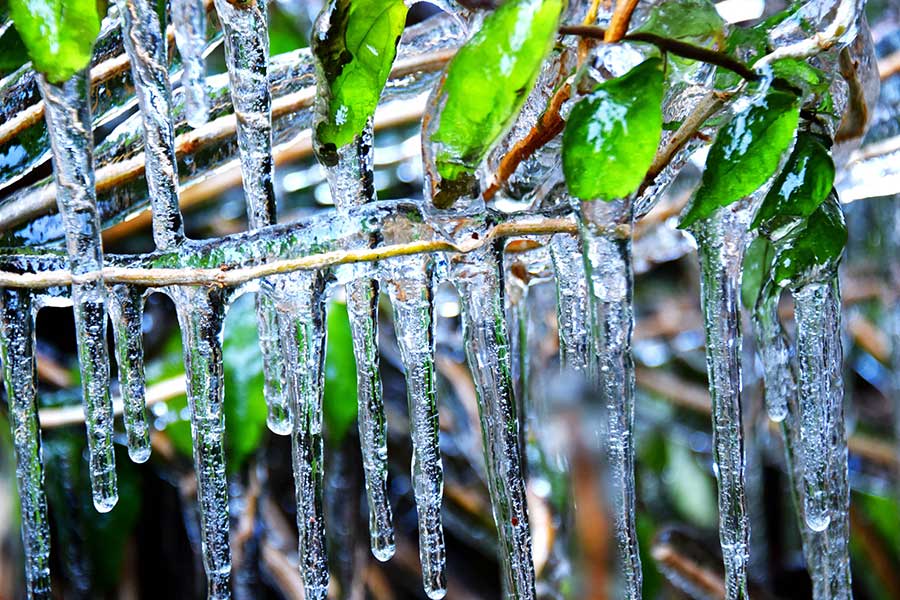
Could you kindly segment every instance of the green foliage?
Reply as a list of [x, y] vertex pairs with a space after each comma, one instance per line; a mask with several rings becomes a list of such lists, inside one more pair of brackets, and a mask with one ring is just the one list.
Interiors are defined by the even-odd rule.
[[803, 92], [804, 96], [811, 95], [823, 96], [828, 90], [830, 82], [824, 72], [803, 60], [792, 58], [786, 58], [774, 62], [771, 66], [774, 77], [788, 83]]
[[715, 211], [755, 192], [774, 174], [794, 138], [799, 119], [799, 104], [795, 96], [779, 91], [771, 91], [764, 97], [759, 99], [748, 108], [738, 114], [720, 130], [708, 156], [700, 187], [679, 226], [685, 228], [712, 215]]
[[591, 94], [578, 102], [572, 110], [563, 135], [562, 162], [568, 188], [573, 195], [584, 200], [602, 199], [608, 201], [628, 196], [635, 191], [643, 180], [656, 152], [662, 132], [662, 114], [663, 78], [662, 61], [658, 58], [650, 58], [622, 76], [599, 84]]
[[15, 27], [9, 27], [0, 38], [0, 66], [0, 77], [15, 70], [27, 63], [29, 59], [26, 47]]
[[94, 43], [100, 30], [100, 24], [105, 12], [105, 4], [96, 0], [9, 0], [10, 15], [36, 69], [45, 75], [49, 81], [58, 83], [66, 80], [89, 64]]
[[553, 44], [560, 15], [564, 4], [564, 0], [508, 0], [486, 17], [481, 28], [458, 52], [448, 67], [444, 80], [436, 93], [441, 108], [437, 125], [426, 142], [435, 144], [435, 163], [438, 175], [444, 180], [436, 185], [435, 204], [445, 208], [473, 187], [474, 172], [492, 145], [510, 126], [534, 84], [544, 59]]
[[327, 427], [329, 443], [335, 446], [339, 445], [351, 427], [356, 423], [358, 411], [357, 396], [356, 364], [353, 349], [352, 336], [346, 303], [331, 302], [327, 316], [327, 343], [325, 373], [324, 404], [323, 409], [325, 422]]
[[791, 223], [795, 220], [808, 217], [827, 198], [833, 187], [835, 172], [834, 163], [821, 137], [808, 132], [801, 132], [798, 136], [793, 152], [763, 202], [750, 228], [760, 227], [765, 233], [770, 233]]
[[811, 215], [775, 243], [775, 256], [773, 268], [773, 280], [780, 287], [797, 286], [818, 279], [833, 272], [837, 267], [847, 241], [848, 234], [839, 202], [835, 194], [831, 194]]
[[658, 4], [653, 8], [645, 21], [635, 32], [650, 33], [666, 38], [679, 39], [692, 39], [696, 40], [709, 39], [720, 41], [724, 36], [725, 23], [710, 0], [682, 0], [665, 2]]
[[367, 121], [373, 116], [382, 90], [388, 78], [396, 53], [396, 48], [406, 20], [407, 8], [402, 0], [330, 0], [323, 9], [318, 24], [327, 23], [327, 28], [317, 28], [312, 40], [312, 47], [320, 74], [317, 101], [317, 118], [315, 136], [317, 154], [325, 164], [335, 164], [337, 160], [336, 151], [354, 140], [363, 130]]

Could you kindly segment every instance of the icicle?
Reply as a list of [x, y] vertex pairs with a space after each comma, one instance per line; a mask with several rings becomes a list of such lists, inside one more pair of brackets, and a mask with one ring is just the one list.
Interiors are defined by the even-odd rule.
[[846, 454], [846, 444], [835, 438], [834, 430], [838, 419], [843, 413], [842, 354], [840, 343], [840, 304], [836, 281], [806, 283], [793, 291], [797, 329], [797, 349], [799, 373], [799, 400], [801, 453], [806, 490], [804, 512], [807, 525], [815, 531], [825, 530], [829, 525], [833, 512], [836, 480], [847, 477], [846, 473], [838, 473], [841, 454]]
[[45, 115], [50, 133], [57, 190], [57, 204], [65, 226], [67, 248], [72, 272], [81, 279], [72, 286], [72, 293], [88, 440], [90, 469], [94, 506], [100, 512], [109, 512], [118, 500], [113, 445], [113, 412], [109, 392], [109, 364], [106, 333], [105, 289], [99, 272], [104, 265], [94, 183], [88, 73], [82, 70], [62, 85], [51, 84], [41, 75], [37, 81], [45, 103]]
[[[274, 166], [273, 155], [271, 95], [268, 78], [269, 43], [265, 2], [254, 2], [238, 6], [226, 0], [214, 0], [225, 34], [225, 52], [231, 86], [231, 97], [237, 119], [237, 135], [250, 230], [273, 224], [276, 210], [273, 183]], [[285, 435], [291, 432], [291, 416], [287, 393], [283, 351], [278, 339], [275, 312], [271, 300], [262, 292], [258, 297], [257, 311], [260, 343], [264, 363], [265, 393], [269, 411], [267, 422], [270, 430], [278, 434]]]
[[412, 474], [414, 492], [418, 514], [419, 548], [425, 591], [429, 598], [438, 599], [446, 595], [445, 551], [441, 512], [443, 488], [443, 468], [439, 443], [439, 426], [435, 384], [434, 355], [435, 349], [433, 279], [431, 259], [424, 256], [395, 257], [384, 263], [384, 278], [394, 312], [394, 326], [406, 374], [409, 414], [413, 449]]
[[[377, 280], [362, 276], [346, 283], [347, 304], [353, 339], [353, 348], [357, 366], [357, 382], [359, 415], [358, 422], [369, 510], [370, 544], [374, 556], [381, 561], [389, 560], [395, 552], [392, 512], [387, 493], [387, 431], [378, 361], [378, 300], [379, 288]], [[326, 174], [338, 214], [346, 214], [351, 208], [375, 200], [373, 161], [373, 120], [370, 118], [362, 134], [349, 144], [337, 150], [337, 164], [326, 168]]]
[[587, 289], [589, 293], [593, 360], [591, 376], [599, 390], [606, 414], [606, 436], [609, 501], [613, 516], [618, 557], [622, 570], [622, 597], [636, 600], [641, 598], [642, 574], [635, 522], [636, 507], [635, 500], [633, 431], [635, 378], [631, 342], [634, 324], [633, 309], [633, 273], [631, 255], [631, 232], [633, 224], [633, 207], [629, 200], [611, 202], [582, 202], [582, 240], [584, 247], [584, 267], [587, 273]]
[[324, 456], [322, 430], [322, 403], [324, 384], [324, 363], [326, 339], [324, 295], [324, 278], [319, 272], [299, 272], [285, 283], [286, 294], [278, 302], [278, 321], [294, 418], [292, 449], [297, 509], [296, 517], [299, 536], [300, 571], [306, 599], [323, 599], [327, 597], [329, 577], [323, 507], [323, 490]]
[[781, 295], [781, 288], [764, 288], [754, 310], [754, 323], [757, 330], [759, 355], [762, 363], [765, 388], [765, 400], [769, 418], [777, 423], [783, 421], [788, 413], [788, 403], [796, 388], [796, 382], [791, 367], [790, 350], [778, 317], [778, 306]]
[[587, 374], [590, 348], [589, 323], [588, 290], [581, 245], [578, 237], [568, 234], [556, 234], [551, 239], [550, 248], [556, 279], [558, 302], [557, 318], [558, 322], [561, 361], [564, 368], [576, 373]]
[[143, 357], [143, 333], [142, 329], [143, 307], [143, 292], [138, 288], [121, 284], [112, 287], [108, 296], [109, 302], [108, 308], [113, 327], [115, 346], [119, 375], [120, 391], [124, 406], [124, 418], [129, 456], [136, 464], [148, 461], [151, 451], [149, 432], [145, 414], [145, 387]]
[[30, 293], [16, 290], [0, 290], [0, 356], [9, 407], [9, 414], [15, 460], [21, 519], [21, 531], [25, 557], [26, 589], [29, 599], [51, 599], [50, 560], [50, 536], [46, 497], [44, 491], [44, 474], [42, 460], [40, 426], [37, 412], [34, 343], [34, 317]]
[[719, 530], [726, 576], [726, 597], [731, 600], [748, 598], [746, 580], [749, 546], [749, 530], [744, 485], [744, 453], [741, 404], [741, 336], [739, 301], [741, 268], [746, 244], [748, 210], [728, 207], [720, 210], [709, 219], [699, 224], [696, 231], [701, 269], [701, 300], [706, 332], [706, 349], [713, 422], [714, 467], [718, 482]]
[[145, 148], [146, 179], [153, 212], [153, 233], [156, 244], [160, 249], [168, 249], [180, 243], [184, 238], [182, 219], [178, 203], [178, 173], [175, 153], [174, 130], [172, 119], [172, 96], [168, 76], [166, 54], [166, 43], [156, 11], [156, 4], [147, 0], [116, 0], [121, 15], [125, 50], [130, 60], [133, 80], [142, 118]]
[[203, 55], [206, 42], [206, 9], [203, 0], [171, 0], [171, 15], [174, 28], [175, 40], [183, 65], [182, 86], [185, 92], [185, 111], [187, 123], [192, 127], [196, 128], [206, 123], [209, 115], [208, 99], [205, 84], [206, 67]]
[[200, 511], [203, 561], [208, 581], [208, 599], [230, 599], [231, 555], [229, 537], [228, 487], [224, 448], [225, 423], [223, 409], [224, 392], [223, 384], [222, 330], [225, 314], [225, 299], [221, 290], [200, 288], [175, 288], [170, 293], [175, 305], [182, 334], [185, 372], [187, 376], [187, 397], [191, 415], [194, 467], [197, 480], [197, 493]]
[[499, 258], [494, 247], [486, 248], [453, 258], [452, 277], [460, 296], [466, 354], [475, 384], [479, 405], [489, 488], [495, 522], [498, 530], [505, 597], [519, 599], [535, 598], [535, 579], [519, 435], [519, 427], [510, 374], [509, 343], [504, 313], [503, 282]]

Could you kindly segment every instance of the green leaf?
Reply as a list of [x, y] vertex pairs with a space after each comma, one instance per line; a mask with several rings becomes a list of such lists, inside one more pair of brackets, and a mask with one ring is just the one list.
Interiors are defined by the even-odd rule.
[[823, 96], [828, 90], [831, 82], [826, 76], [824, 72], [803, 60], [792, 58], [786, 58], [773, 62], [771, 66], [774, 77], [784, 81], [803, 92], [805, 96]]
[[600, 199], [608, 201], [625, 197], [634, 192], [643, 180], [657, 150], [662, 130], [662, 114], [663, 78], [662, 61], [658, 58], [651, 58], [635, 67], [623, 76], [601, 83], [592, 92], [573, 107], [563, 134], [562, 157], [563, 168], [569, 190], [574, 196], [586, 200]]
[[775, 252], [772, 243], [764, 237], [757, 237], [749, 246], [745, 254], [742, 268], [741, 291], [742, 304], [748, 310], [754, 310], [760, 293], [770, 278]]
[[833, 186], [835, 174], [835, 167], [829, 152], [818, 136], [807, 132], [801, 132], [798, 136], [793, 152], [765, 198], [751, 226], [752, 229], [761, 228], [764, 233], [768, 234], [791, 223], [795, 220], [808, 217], [828, 196]]
[[339, 446], [349, 430], [356, 422], [358, 413], [356, 367], [352, 337], [346, 303], [331, 302], [329, 307], [327, 318], [327, 341], [325, 370], [325, 383], [323, 405], [324, 419], [327, 427], [329, 444]]
[[471, 190], [476, 169], [493, 144], [510, 126], [533, 86], [545, 57], [553, 45], [564, 0], [508, 0], [485, 17], [483, 25], [459, 51], [449, 65], [436, 97], [441, 110], [436, 119], [435, 129], [428, 131], [426, 143], [433, 143], [436, 172], [443, 180], [436, 184], [434, 203], [440, 207], [450, 206], [457, 198]]
[[9, 27], [0, 38], [0, 48], [2, 48], [2, 52], [0, 52], [0, 77], [17, 69], [29, 61], [29, 57], [27, 51], [23, 42], [15, 27]]
[[778, 91], [772, 91], [738, 114], [720, 130], [710, 150], [699, 189], [679, 226], [685, 228], [712, 215], [715, 211], [755, 192], [774, 174], [794, 138], [799, 119], [799, 103], [793, 95]]
[[724, 31], [725, 23], [710, 0], [682, 0], [664, 2], [655, 6], [651, 11], [645, 21], [634, 32], [651, 33], [665, 38], [682, 39], [705, 39], [712, 38], [718, 41], [724, 37]]
[[781, 287], [793, 287], [815, 280], [837, 268], [847, 240], [848, 234], [839, 202], [835, 194], [831, 194], [808, 218], [775, 243], [776, 252], [773, 277], [776, 284]]
[[317, 154], [325, 164], [335, 164], [337, 160], [336, 151], [354, 140], [363, 130], [367, 121], [373, 116], [380, 96], [391, 70], [400, 36], [404, 28], [408, 9], [402, 0], [330, 0], [322, 10], [312, 41], [312, 48], [320, 74], [317, 98], [317, 117], [315, 132]]
[[45, 75], [49, 81], [57, 83], [64, 81], [89, 64], [94, 43], [99, 33], [103, 14], [98, 0], [10, 0], [10, 15], [36, 69]]

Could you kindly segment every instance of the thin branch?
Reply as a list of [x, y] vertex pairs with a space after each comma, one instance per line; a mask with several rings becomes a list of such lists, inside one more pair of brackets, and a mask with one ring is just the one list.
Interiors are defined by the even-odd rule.
[[894, 52], [878, 61], [878, 67], [880, 79], [885, 81], [896, 74], [900, 72], [900, 50], [895, 50]]
[[625, 35], [628, 29], [634, 11], [638, 3], [638, 0], [619, 0], [616, 4], [610, 23], [603, 40], [608, 43], [614, 43], [620, 41]]

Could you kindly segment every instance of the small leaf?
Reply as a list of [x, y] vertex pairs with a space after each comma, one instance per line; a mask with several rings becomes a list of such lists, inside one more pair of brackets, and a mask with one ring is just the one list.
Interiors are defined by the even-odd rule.
[[600, 199], [608, 201], [625, 197], [634, 192], [643, 180], [657, 150], [662, 130], [662, 110], [663, 80], [662, 61], [658, 58], [650, 58], [622, 76], [599, 84], [592, 93], [580, 101], [573, 107], [563, 134], [562, 163], [569, 191], [576, 197], [586, 200]]
[[52, 82], [58, 83], [66, 80], [89, 64], [94, 43], [99, 33], [102, 18], [101, 5], [97, 0], [10, 0], [10, 15], [36, 69], [45, 75]]
[[339, 446], [352, 425], [356, 423], [358, 411], [357, 400], [357, 373], [352, 336], [346, 304], [333, 302], [329, 306], [327, 317], [327, 341], [325, 370], [325, 382], [323, 404], [324, 419], [327, 427], [329, 444]]
[[802, 132], [798, 136], [794, 149], [785, 166], [765, 198], [751, 226], [752, 229], [760, 227], [766, 235], [789, 224], [794, 220], [808, 217], [828, 196], [834, 183], [835, 169], [831, 156], [819, 137], [807, 132]]
[[682, 229], [712, 215], [715, 211], [755, 192], [774, 174], [794, 138], [799, 119], [799, 104], [795, 96], [779, 91], [772, 91], [736, 116], [720, 130], [709, 152], [700, 187], [680, 224]]
[[753, 311], [760, 293], [770, 278], [774, 257], [774, 248], [771, 242], [764, 237], [757, 237], [748, 247], [743, 260], [741, 286], [741, 297], [743, 306], [748, 310]]
[[775, 243], [776, 253], [774, 264], [774, 282], [781, 287], [794, 287], [819, 278], [837, 268], [847, 241], [848, 234], [839, 202], [835, 194], [831, 194], [808, 218]]
[[650, 12], [646, 20], [634, 32], [651, 33], [665, 38], [682, 39], [721, 39], [724, 34], [725, 23], [710, 0], [682, 0], [665, 2], [655, 6]]
[[774, 77], [781, 80], [802, 91], [805, 96], [823, 96], [828, 90], [831, 82], [820, 69], [814, 67], [804, 60], [790, 58], [786, 58], [773, 62], [771, 66]]
[[27, 50], [17, 30], [13, 27], [8, 27], [0, 38], [0, 47], [3, 49], [0, 53], [0, 76], [3, 76], [17, 69], [28, 62], [29, 58]]
[[320, 74], [317, 98], [317, 116], [315, 135], [317, 153], [326, 165], [337, 162], [336, 150], [348, 144], [363, 131], [366, 123], [373, 115], [383, 88], [390, 74], [400, 36], [404, 28], [408, 9], [402, 0], [329, 0], [318, 20], [312, 40], [312, 48]]
[[459, 51], [449, 65], [436, 97], [442, 109], [426, 134], [426, 143], [433, 144], [434, 160], [438, 175], [443, 179], [435, 187], [437, 193], [446, 192], [450, 197], [440, 203], [448, 207], [458, 197], [471, 191], [474, 172], [495, 141], [508, 129], [532, 88], [544, 59], [553, 44], [564, 0], [508, 0], [485, 17], [483, 25]]

